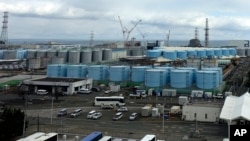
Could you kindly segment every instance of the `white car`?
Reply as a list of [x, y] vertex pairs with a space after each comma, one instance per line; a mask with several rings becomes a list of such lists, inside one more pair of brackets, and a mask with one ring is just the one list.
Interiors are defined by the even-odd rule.
[[122, 112], [119, 112], [115, 114], [113, 118], [113, 120], [118, 120], [122, 118], [123, 116]]
[[80, 90], [76, 92], [79, 94], [88, 94], [92, 93], [92, 91], [88, 89], [80, 89]]
[[97, 112], [95, 110], [91, 110], [88, 114], [87, 117], [88, 119], [92, 119], [93, 117]]
[[96, 112], [92, 117], [92, 119], [98, 119], [102, 117], [102, 113], [100, 112]]
[[128, 110], [128, 108], [126, 107], [119, 107], [117, 110], [117, 112], [127, 112]]
[[136, 120], [137, 116], [138, 118], [138, 113], [133, 113], [129, 116], [129, 120], [132, 120], [130, 121], [135, 120]]
[[43, 89], [38, 89], [36, 93], [39, 95], [44, 95], [48, 94], [48, 91]]
[[108, 94], [112, 92], [112, 90], [107, 90], [103, 93]]

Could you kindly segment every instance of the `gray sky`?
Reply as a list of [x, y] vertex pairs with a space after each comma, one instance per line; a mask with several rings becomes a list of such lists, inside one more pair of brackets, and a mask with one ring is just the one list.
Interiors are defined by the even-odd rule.
[[200, 40], [204, 40], [204, 32], [206, 17], [209, 21], [209, 40], [215, 40], [250, 39], [250, 4], [249, 0], [162, 0], [0, 0], [0, 5], [2, 14], [1, 21], [3, 21], [3, 11], [9, 11], [8, 28], [8, 35], [9, 39], [29, 39], [33, 38], [38, 39], [74, 39], [89, 40], [92, 30], [94, 34], [94, 40], [111, 39], [123, 40], [123, 35], [118, 16], [120, 16], [123, 26], [130, 30], [133, 26], [132, 22], [138, 22], [141, 18], [141, 21], [131, 33], [129, 37], [134, 37], [138, 40], [143, 40], [142, 35], [145, 35], [145, 40], [152, 39], [166, 39], [166, 35], [170, 29], [170, 40], [188, 40], [194, 37], [195, 28], [197, 27], [199, 32], [198, 36]]

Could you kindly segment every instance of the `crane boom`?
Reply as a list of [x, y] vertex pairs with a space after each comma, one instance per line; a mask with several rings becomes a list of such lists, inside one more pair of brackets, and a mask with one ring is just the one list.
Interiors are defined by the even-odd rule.
[[134, 22], [134, 26], [128, 31], [127, 38], [126, 38], [128, 41], [129, 37], [130, 34], [134, 29], [142, 20], [141, 19], [135, 23]]
[[122, 28], [123, 39], [125, 42], [125, 34], [127, 31], [126, 27], [124, 27], [120, 18], [120, 16], [118, 16], [118, 17], [120, 24], [121, 28]]

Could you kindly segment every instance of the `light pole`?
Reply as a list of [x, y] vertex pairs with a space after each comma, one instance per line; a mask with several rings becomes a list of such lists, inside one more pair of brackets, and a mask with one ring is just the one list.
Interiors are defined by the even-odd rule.
[[26, 124], [26, 120], [27, 106], [27, 93], [25, 93], [25, 100], [24, 111], [24, 115], [23, 128], [23, 136], [24, 138]]
[[165, 122], [164, 119], [164, 112], [165, 108], [164, 110], [165, 106], [163, 103], [163, 111], [162, 120], [163, 118], [162, 126], [162, 130], [164, 134], [165, 123], [163, 122]]
[[51, 126], [53, 122], [53, 94], [51, 94]]

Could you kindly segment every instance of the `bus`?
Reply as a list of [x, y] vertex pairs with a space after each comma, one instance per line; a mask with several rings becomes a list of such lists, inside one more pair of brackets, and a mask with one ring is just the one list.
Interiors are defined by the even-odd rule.
[[140, 141], [158, 141], [156, 139], [156, 135], [150, 134], [148, 134], [144, 136]]
[[38, 132], [36, 133], [35, 133], [31, 135], [21, 139], [17, 140], [18, 141], [58, 141], [58, 133], [48, 133]]
[[102, 132], [96, 132], [98, 131], [94, 132], [93, 132], [80, 140], [81, 141], [97, 141], [103, 137]]
[[125, 98], [122, 96], [110, 96], [108, 97], [95, 97], [94, 104], [94, 106], [103, 106], [107, 105], [118, 106], [124, 106], [125, 104]]
[[110, 136], [104, 136], [98, 141], [112, 141], [112, 137]]

